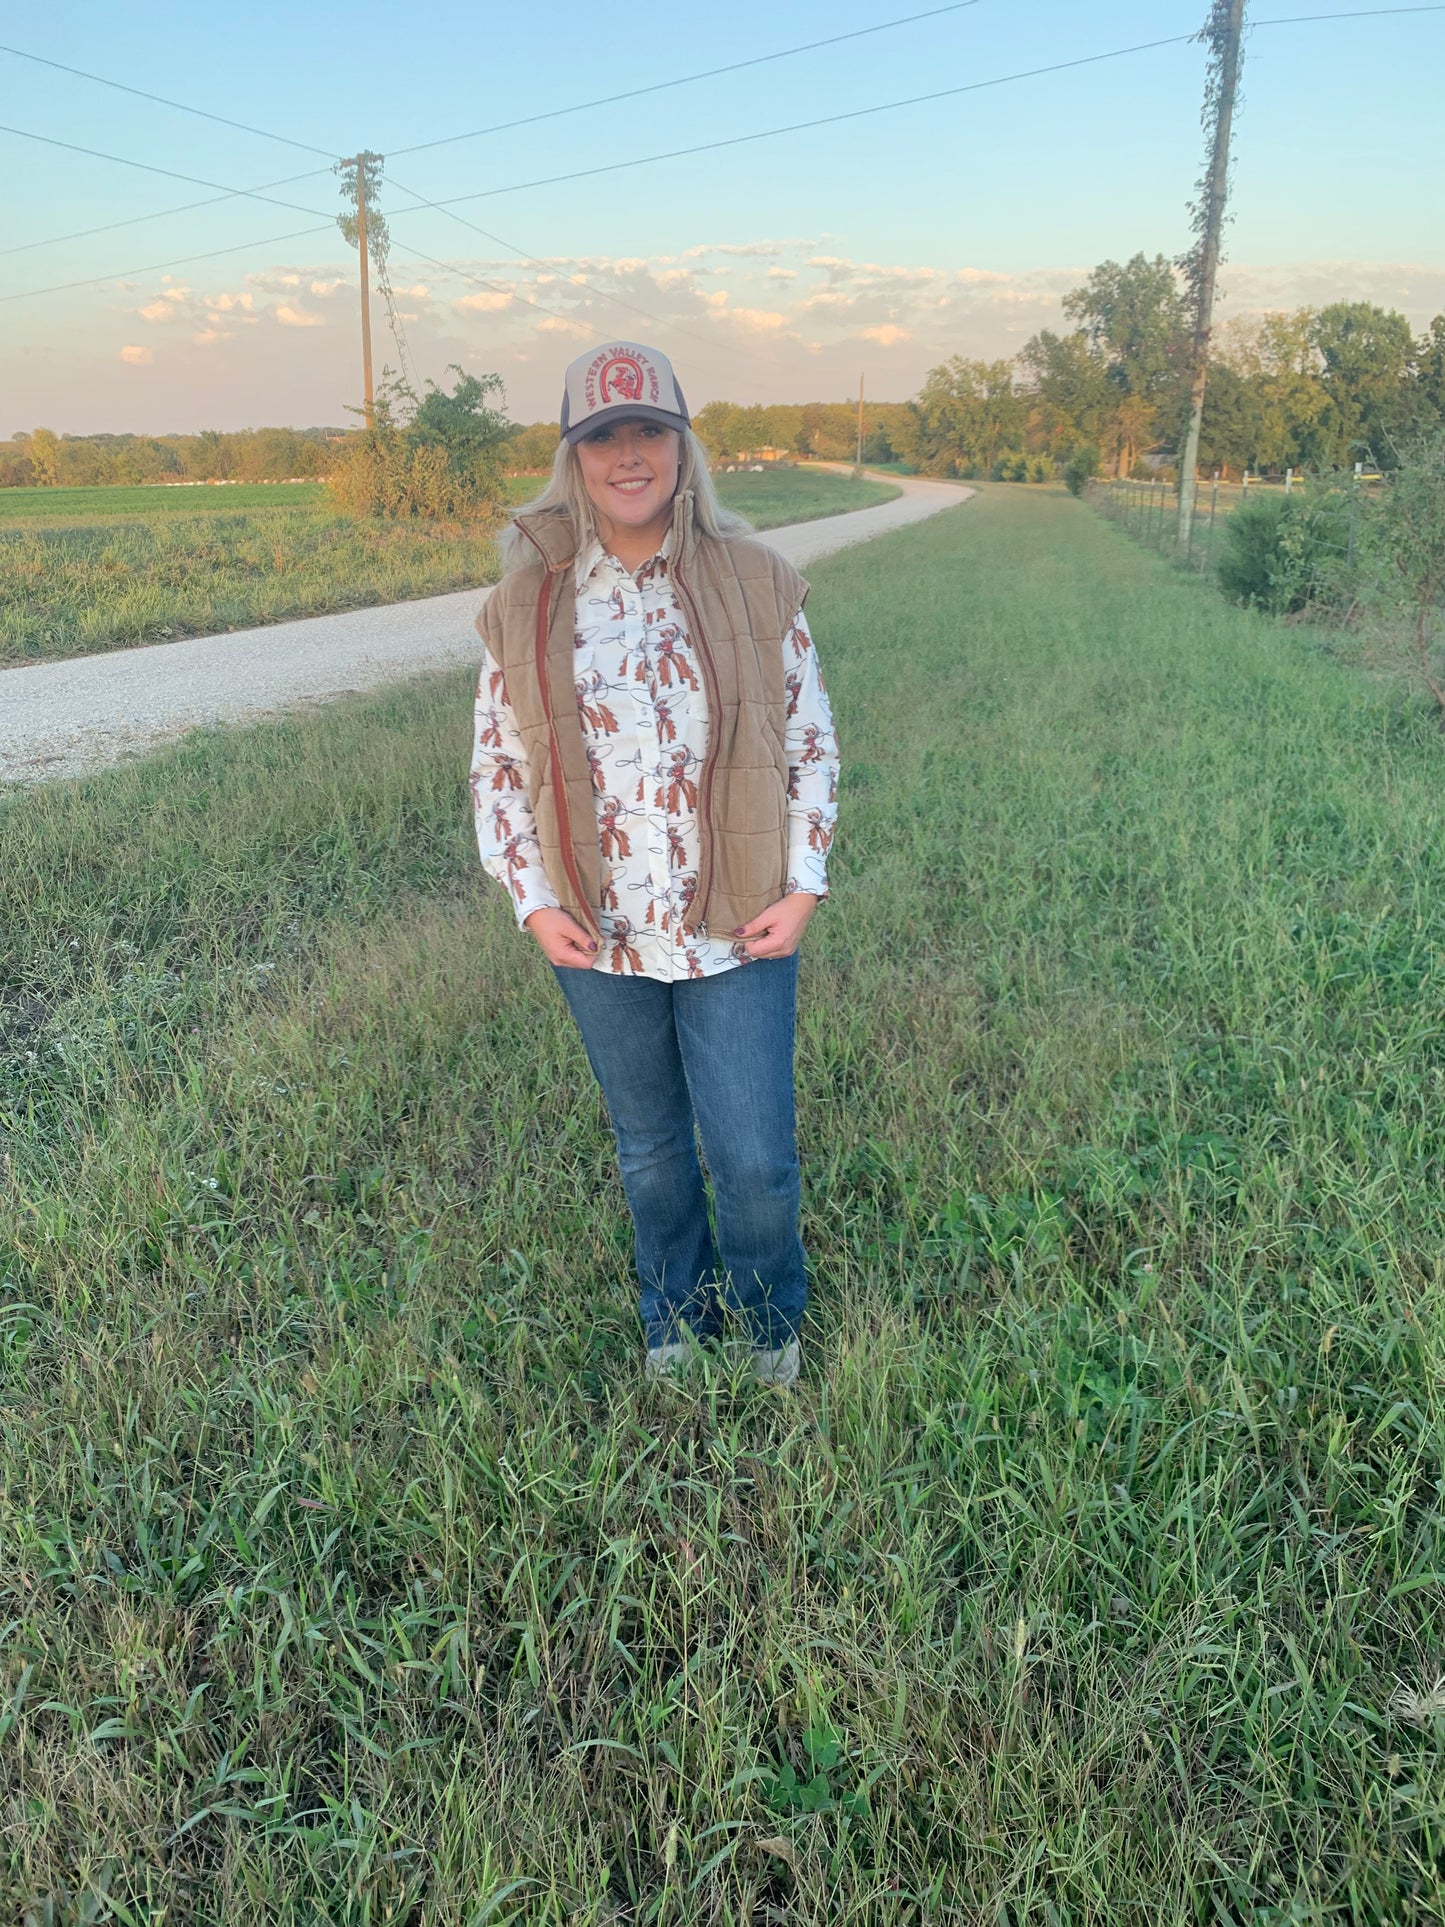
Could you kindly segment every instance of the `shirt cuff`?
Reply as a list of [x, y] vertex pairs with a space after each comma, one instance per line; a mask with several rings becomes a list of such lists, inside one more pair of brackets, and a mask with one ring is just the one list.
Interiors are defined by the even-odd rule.
[[519, 929], [523, 926], [527, 917], [539, 909], [560, 907], [559, 902], [542, 872], [527, 872], [514, 877], [508, 886]]

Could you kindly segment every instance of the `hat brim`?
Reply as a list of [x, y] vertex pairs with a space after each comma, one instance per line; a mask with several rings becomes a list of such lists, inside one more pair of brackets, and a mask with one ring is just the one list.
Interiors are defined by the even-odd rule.
[[675, 429], [681, 433], [691, 425], [686, 416], [644, 404], [627, 402], [616, 404], [596, 411], [576, 425], [563, 427], [563, 439], [574, 445], [600, 427], [627, 421], [644, 421]]

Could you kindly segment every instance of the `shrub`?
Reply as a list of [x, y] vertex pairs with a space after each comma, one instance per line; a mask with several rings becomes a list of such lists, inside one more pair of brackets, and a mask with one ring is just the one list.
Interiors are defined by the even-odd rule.
[[1053, 473], [1053, 464], [1047, 457], [1011, 450], [1003, 453], [996, 459], [993, 470], [993, 479], [1009, 482], [1040, 483], [1050, 480]]
[[1070, 493], [1076, 496], [1083, 494], [1089, 482], [1099, 474], [1101, 462], [1098, 447], [1092, 444], [1084, 444], [1075, 449], [1063, 468], [1063, 479]]
[[1218, 575], [1221, 588], [1232, 601], [1274, 613], [1287, 613], [1293, 600], [1283, 581], [1285, 528], [1293, 513], [1293, 502], [1282, 494], [1245, 501], [1226, 519]]
[[1334, 486], [1327, 480], [1313, 484], [1307, 493], [1260, 495], [1242, 504], [1226, 520], [1218, 573], [1221, 587], [1232, 600], [1281, 616], [1309, 609], [1341, 609], [1353, 601], [1354, 589], [1348, 578], [1349, 521], [1351, 506], [1346, 484]]
[[501, 470], [508, 429], [504, 414], [487, 406], [488, 397], [502, 389], [499, 376], [473, 377], [453, 366], [458, 381], [450, 394], [429, 381], [423, 398], [399, 380], [385, 385], [375, 404], [373, 423], [344, 443], [327, 484], [335, 505], [351, 515], [442, 520], [485, 520], [498, 512], [502, 502]]
[[1362, 597], [1375, 616], [1385, 655], [1427, 691], [1437, 705], [1445, 725], [1445, 662], [1441, 658], [1442, 609], [1445, 605], [1445, 432], [1437, 431], [1405, 447], [1391, 481], [1361, 516], [1359, 568]]
[[555, 422], [540, 422], [516, 428], [510, 434], [503, 451], [503, 465], [508, 474], [530, 474], [550, 470], [561, 437], [559, 424]]

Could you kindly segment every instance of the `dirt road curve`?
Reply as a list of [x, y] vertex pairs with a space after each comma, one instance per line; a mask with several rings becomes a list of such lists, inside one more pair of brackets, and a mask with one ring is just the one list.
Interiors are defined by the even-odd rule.
[[[72, 776], [137, 755], [193, 727], [255, 719], [448, 664], [475, 661], [481, 649], [472, 624], [487, 590], [474, 590], [240, 631], [0, 671], [0, 782]], [[972, 492], [955, 484], [896, 478], [903, 493], [881, 506], [767, 532], [763, 538], [797, 566], [957, 505]]]

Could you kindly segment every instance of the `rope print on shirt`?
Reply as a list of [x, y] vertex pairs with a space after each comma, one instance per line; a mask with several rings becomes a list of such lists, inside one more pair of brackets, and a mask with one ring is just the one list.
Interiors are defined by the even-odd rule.
[[[604, 881], [600, 908], [603, 939], [594, 969], [667, 981], [707, 977], [749, 961], [744, 946], [728, 938], [684, 931], [682, 921], [696, 894], [698, 877], [697, 783], [707, 743], [707, 707], [667, 562], [668, 546], [632, 574], [595, 542], [577, 558], [574, 684], [595, 805]], [[470, 782], [480, 855], [485, 867], [511, 894], [518, 921], [558, 901], [545, 875], [525, 783], [526, 751], [510, 708], [501, 672], [488, 651], [479, 676]], [[836, 817], [838, 755], [831, 711], [805, 617], [799, 609], [784, 639], [788, 704], [784, 743], [788, 767], [788, 877], [785, 889], [827, 894], [826, 861]]]

